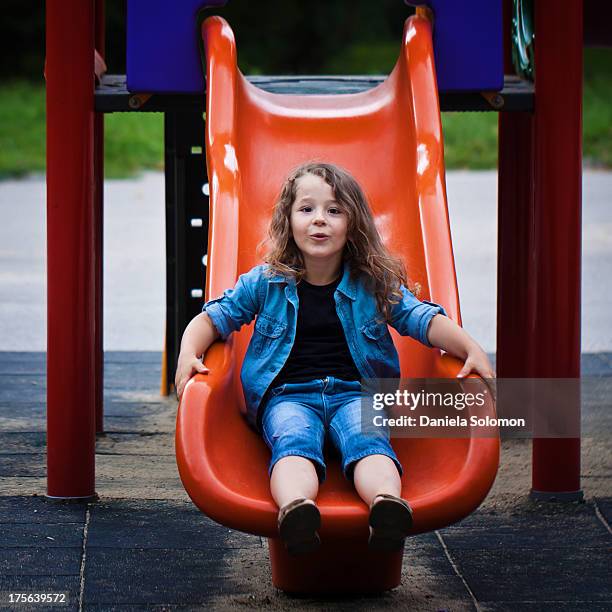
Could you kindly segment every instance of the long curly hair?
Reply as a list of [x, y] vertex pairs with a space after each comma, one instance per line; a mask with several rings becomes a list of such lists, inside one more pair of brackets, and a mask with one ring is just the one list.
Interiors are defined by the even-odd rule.
[[342, 259], [349, 262], [352, 277], [362, 277], [367, 287], [375, 296], [378, 309], [385, 321], [390, 322], [391, 306], [402, 300], [400, 285], [407, 285], [405, 266], [400, 259], [391, 255], [384, 245], [376, 228], [371, 210], [363, 191], [357, 181], [344, 169], [328, 163], [308, 162], [292, 171], [285, 181], [274, 207], [267, 238], [258, 246], [268, 249], [262, 259], [270, 266], [270, 274], [278, 273], [294, 278], [298, 283], [305, 275], [306, 271], [303, 257], [293, 238], [290, 225], [291, 208], [295, 200], [298, 179], [307, 174], [319, 176], [330, 186], [336, 200], [347, 215], [347, 239]]

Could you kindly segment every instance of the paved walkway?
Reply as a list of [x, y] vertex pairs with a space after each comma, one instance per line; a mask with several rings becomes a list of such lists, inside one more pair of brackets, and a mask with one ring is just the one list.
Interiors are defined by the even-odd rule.
[[[272, 587], [266, 540], [230, 530], [204, 517], [189, 500], [179, 480], [174, 455], [175, 400], [158, 396], [161, 353], [109, 353], [105, 356], [105, 434], [97, 439], [97, 503], [73, 505], [54, 504], [45, 499], [45, 355], [41, 353], [0, 353], [0, 596], [5, 602], [9, 592], [66, 592], [70, 609], [101, 610], [393, 610], [517, 612], [530, 611], [602, 612], [612, 609], [612, 584], [610, 580], [610, 551], [612, 544], [612, 409], [612, 353], [583, 355], [583, 374], [588, 382], [583, 400], [582, 484], [586, 500], [583, 504], [538, 504], [529, 500], [530, 443], [525, 440], [503, 440], [499, 475], [487, 499], [476, 512], [457, 525], [409, 539], [406, 546], [401, 587], [378, 596], [333, 599], [290, 597]], [[28, 607], [8, 606], [17, 611]]]
[[[162, 173], [149, 173], [136, 180], [108, 180], [105, 184], [104, 350], [162, 350], [165, 321], [165, 275], [164, 182]], [[33, 178], [23, 181], [0, 181], [0, 350], [21, 350], [42, 351], [46, 350], [45, 207], [45, 187], [43, 178]], [[494, 171], [482, 172], [450, 171], [447, 175], [447, 188], [463, 320], [466, 328], [488, 352], [495, 352], [496, 309], [497, 175]], [[582, 352], [612, 351], [612, 284], [608, 279], [612, 278], [612, 208], [609, 204], [612, 191], [612, 173], [586, 170], [583, 177], [583, 265]]]

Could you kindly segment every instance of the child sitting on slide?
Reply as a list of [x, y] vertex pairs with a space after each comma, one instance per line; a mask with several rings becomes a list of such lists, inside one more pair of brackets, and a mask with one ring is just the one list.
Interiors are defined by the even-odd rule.
[[260, 431], [272, 454], [269, 467], [271, 494], [279, 508], [279, 534], [291, 554], [301, 554], [318, 548], [320, 516], [316, 503], [319, 484], [325, 479], [323, 444], [327, 433], [340, 454], [343, 472], [353, 482], [358, 494], [369, 507], [370, 546], [379, 550], [400, 550], [412, 525], [412, 511], [407, 501], [401, 498], [401, 466], [389, 442], [389, 431], [361, 432], [361, 378], [400, 378], [399, 359], [386, 324], [428, 346], [436, 346], [466, 361], [458, 377], [474, 372], [487, 379], [495, 376], [484, 350], [460, 327], [446, 316], [443, 307], [418, 300], [408, 289], [403, 264], [386, 250], [376, 229], [373, 216], [362, 189], [347, 171], [327, 163], [307, 163], [294, 170], [284, 183], [269, 226], [269, 250], [263, 264], [240, 276], [234, 288], [226, 291], [222, 297], [208, 301], [184, 331], [175, 380], [179, 400], [189, 379], [195, 374], [209, 372], [201, 360], [216, 337], [224, 339], [257, 317], [251, 342], [246, 353], [241, 376], [249, 420]]

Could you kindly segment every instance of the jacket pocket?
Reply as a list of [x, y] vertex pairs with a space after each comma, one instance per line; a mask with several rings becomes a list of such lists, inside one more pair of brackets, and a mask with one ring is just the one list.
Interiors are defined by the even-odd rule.
[[254, 328], [253, 336], [251, 341], [254, 353], [258, 356], [266, 355], [272, 351], [287, 328], [287, 324], [270, 318], [265, 315], [259, 315], [256, 321]]
[[390, 338], [386, 322], [380, 322], [375, 318], [360, 326], [360, 330], [365, 338], [365, 342], [369, 349], [375, 352], [380, 357], [387, 358], [387, 354], [390, 350], [389, 342], [392, 342]]

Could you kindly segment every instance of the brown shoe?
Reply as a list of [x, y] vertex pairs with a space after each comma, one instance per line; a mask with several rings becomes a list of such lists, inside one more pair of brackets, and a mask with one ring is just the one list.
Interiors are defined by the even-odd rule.
[[289, 554], [298, 555], [314, 551], [320, 546], [320, 539], [317, 531], [320, 526], [320, 512], [314, 501], [304, 498], [299, 498], [282, 507], [279, 511], [278, 520], [278, 526], [279, 534], [286, 547]]
[[369, 546], [375, 550], [390, 552], [401, 550], [404, 544], [404, 540], [410, 531], [413, 523], [412, 510], [409, 505], [404, 499], [387, 494], [379, 494], [374, 500], [370, 508], [369, 523], [370, 527]]

